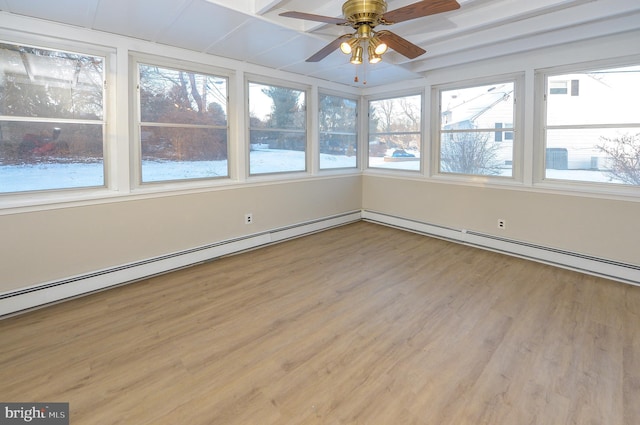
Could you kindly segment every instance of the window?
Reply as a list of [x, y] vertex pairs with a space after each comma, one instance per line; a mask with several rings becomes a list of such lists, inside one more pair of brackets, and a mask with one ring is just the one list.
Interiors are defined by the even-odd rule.
[[578, 96], [579, 94], [579, 80], [571, 80], [571, 96]]
[[369, 101], [369, 167], [419, 171], [420, 167], [421, 145], [421, 131], [422, 95], [409, 96]]
[[221, 177], [228, 177], [228, 160], [227, 155], [228, 145], [227, 92], [228, 82], [226, 78], [179, 69], [175, 69], [138, 63], [140, 118], [139, 131], [141, 159], [141, 183]]
[[105, 127], [104, 114], [105, 58], [96, 56], [10, 44], [0, 43], [0, 192], [9, 193], [58, 189], [97, 187], [105, 185], [104, 156], [104, 137]]
[[567, 94], [568, 92], [568, 83], [565, 79], [564, 81], [550, 81], [549, 84], [549, 94], [555, 95], [558, 94]]
[[640, 94], [640, 66], [630, 66], [618, 68], [593, 70], [562, 75], [547, 75], [545, 79], [550, 91], [553, 80], [560, 79], [577, 82], [571, 87], [575, 94], [580, 86], [579, 96], [546, 96], [545, 156], [545, 178], [549, 179], [634, 185], [640, 185], [640, 110], [637, 105]]
[[511, 123], [503, 123], [499, 122], [501, 123], [495, 123], [495, 128], [496, 130], [494, 135], [496, 143], [497, 142], [501, 142], [504, 140], [513, 140], [513, 131], [502, 131], [503, 128], [513, 128], [513, 124]]
[[[579, 96], [579, 80], [573, 79], [571, 80], [557, 80], [549, 81], [549, 94], [554, 95], [564, 95], [569, 94], [572, 96]], [[570, 92], [569, 89], [569, 83], [570, 85]]]
[[320, 158], [320, 169], [353, 168], [357, 167], [357, 111], [358, 101], [342, 97], [321, 94], [319, 98], [319, 136]]
[[440, 110], [439, 171], [443, 173], [450, 173], [470, 175], [501, 176], [512, 177], [514, 150], [513, 142], [515, 129], [513, 124], [515, 116], [515, 82], [501, 82], [493, 84], [463, 88], [446, 89], [439, 92]]
[[250, 82], [249, 87], [250, 152], [249, 157], [249, 174], [253, 175], [273, 173], [306, 171], [306, 92], [296, 89]]

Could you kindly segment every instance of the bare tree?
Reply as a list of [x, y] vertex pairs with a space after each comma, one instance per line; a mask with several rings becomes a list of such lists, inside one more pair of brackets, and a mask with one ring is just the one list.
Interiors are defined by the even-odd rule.
[[614, 138], [600, 137], [601, 144], [596, 146], [600, 150], [605, 153], [610, 161], [610, 167], [606, 172], [614, 179], [619, 180], [626, 184], [636, 185], [640, 185], [640, 132], [634, 135], [627, 134]]
[[394, 130], [393, 126], [394, 122], [394, 102], [393, 98], [388, 100], [383, 100], [377, 103], [376, 113], [377, 123], [380, 127], [377, 131], [386, 132], [390, 132]]
[[403, 114], [407, 120], [405, 125], [409, 129], [416, 131], [420, 130], [421, 117], [421, 113], [420, 106], [410, 101], [406, 98], [399, 98], [399, 103]]
[[[223, 80], [218, 77], [179, 70], [162, 68], [151, 65], [140, 65], [140, 97], [142, 121], [163, 124], [144, 128], [145, 138], [143, 145], [143, 152], [145, 159], [167, 159], [183, 161], [190, 160], [218, 160], [227, 158], [227, 149], [226, 130], [222, 128], [207, 128], [203, 126], [224, 126], [226, 122], [225, 95], [218, 89], [217, 84]], [[174, 123], [188, 126], [175, 126]], [[213, 98], [213, 102], [207, 101]]]
[[445, 172], [466, 174], [483, 175], [496, 175], [500, 173], [499, 163], [497, 156], [499, 146], [489, 140], [489, 133], [483, 132], [462, 132], [458, 133], [451, 133], [444, 136], [448, 140], [443, 140], [441, 144], [441, 171]]
[[420, 106], [412, 98], [406, 97], [401, 98], [387, 99], [374, 102], [375, 106], [370, 105], [369, 118], [370, 133], [376, 134], [376, 138], [380, 143], [379, 148], [375, 149], [375, 155], [380, 154], [379, 149], [393, 148], [406, 149], [410, 148], [419, 149], [419, 141], [416, 140], [416, 135], [420, 130], [421, 115]]

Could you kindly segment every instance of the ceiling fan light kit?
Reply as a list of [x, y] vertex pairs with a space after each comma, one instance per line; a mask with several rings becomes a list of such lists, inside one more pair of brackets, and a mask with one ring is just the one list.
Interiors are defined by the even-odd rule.
[[307, 62], [318, 62], [339, 47], [344, 54], [351, 55], [350, 63], [358, 65], [363, 63], [363, 55], [366, 50], [369, 63], [374, 64], [380, 62], [384, 53], [390, 48], [409, 59], [413, 59], [427, 52], [423, 49], [391, 31], [381, 31], [377, 32], [372, 29], [379, 25], [387, 25], [458, 9], [460, 6], [456, 0], [424, 0], [387, 12], [387, 2], [383, 0], [348, 0], [342, 5], [343, 19], [299, 12], [287, 12], [279, 14], [282, 16], [315, 21], [344, 26], [351, 26], [356, 32], [352, 34], [344, 34], [307, 59]]
[[380, 56], [386, 52], [388, 48], [388, 45], [382, 41], [380, 39], [377, 35], [369, 41], [369, 44], [375, 54]]
[[351, 55], [351, 63], [356, 64], [362, 64], [362, 55], [366, 47], [367, 50], [369, 63], [376, 63], [380, 62], [382, 58], [381, 56], [386, 52], [388, 47], [377, 35], [368, 24], [362, 24], [357, 27], [357, 32], [348, 39], [341, 42], [340, 49], [344, 54]]
[[350, 61], [352, 64], [359, 65], [363, 63], [363, 52], [364, 50], [362, 46], [358, 45], [354, 50]]
[[381, 55], [376, 54], [374, 49], [370, 46], [369, 45], [368, 52], [368, 62], [372, 64], [379, 63], [382, 59]]
[[356, 38], [351, 38], [347, 40], [342, 42], [340, 46], [340, 50], [345, 54], [351, 54], [358, 44], [358, 39]]

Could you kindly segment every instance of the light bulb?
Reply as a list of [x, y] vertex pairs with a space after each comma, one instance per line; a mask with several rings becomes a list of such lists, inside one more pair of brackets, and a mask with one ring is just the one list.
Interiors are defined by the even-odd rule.
[[382, 60], [381, 56], [375, 53], [375, 51], [374, 47], [371, 43], [368, 47], [368, 61], [370, 64], [374, 64], [378, 63]]
[[351, 47], [350, 39], [349, 41], [345, 41], [341, 43], [340, 48], [341, 51], [345, 54], [351, 54], [352, 50], [352, 45]]
[[376, 36], [370, 40], [370, 46], [372, 46], [374, 51], [376, 55], [380, 55], [384, 54], [387, 50], [388, 48], [387, 44], [380, 40], [378, 36]]

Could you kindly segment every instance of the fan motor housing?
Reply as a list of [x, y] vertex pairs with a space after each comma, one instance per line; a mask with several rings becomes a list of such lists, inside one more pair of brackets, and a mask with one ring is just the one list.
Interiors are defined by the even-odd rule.
[[380, 23], [382, 16], [387, 10], [387, 5], [385, 0], [347, 0], [342, 7], [344, 18], [353, 24], [353, 25], [368, 24], [372, 27]]

